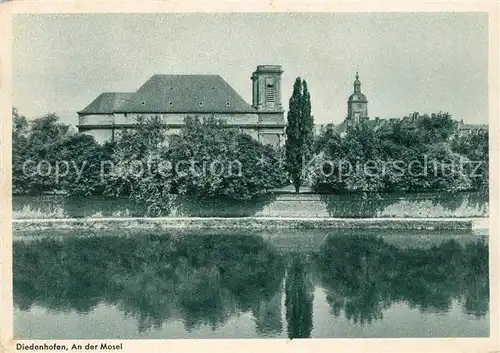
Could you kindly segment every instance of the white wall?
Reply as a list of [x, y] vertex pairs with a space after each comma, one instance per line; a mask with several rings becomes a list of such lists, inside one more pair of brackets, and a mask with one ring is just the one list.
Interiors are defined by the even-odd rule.
[[[228, 125], [237, 127], [240, 126], [240, 131], [248, 134], [255, 139], [267, 144], [278, 145], [278, 143], [283, 144], [283, 140], [284, 128], [262, 128], [258, 130], [251, 128], [242, 127], [248, 125], [260, 125], [282, 123], [279, 118], [274, 114], [260, 116], [256, 114], [215, 114], [216, 118], [225, 120]], [[112, 136], [112, 125], [134, 125], [136, 122], [136, 114], [102, 114], [100, 115], [79, 116], [79, 125], [104, 125], [102, 129], [93, 129], [82, 132], [92, 135], [100, 143], [111, 140]], [[167, 124], [183, 125], [186, 114], [162, 114], [161, 116]], [[180, 128], [172, 128], [167, 130], [167, 135], [172, 135], [179, 134]], [[115, 129], [115, 139], [120, 137], [120, 129]], [[198, 117], [203, 118], [211, 116], [211, 114], [197, 114]], [[156, 116], [156, 114], [144, 114], [143, 116], [151, 117]], [[110, 128], [104, 128], [107, 124]], [[277, 136], [281, 133], [281, 139]]]
[[107, 129], [94, 129], [90, 130], [84, 131], [82, 133], [93, 136], [96, 141], [100, 144], [103, 144], [108, 141], [111, 141], [112, 135], [112, 131]]

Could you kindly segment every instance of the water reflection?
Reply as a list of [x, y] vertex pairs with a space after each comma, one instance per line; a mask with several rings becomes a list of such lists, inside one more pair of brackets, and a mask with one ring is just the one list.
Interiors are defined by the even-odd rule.
[[453, 299], [458, 299], [463, 305], [464, 312], [478, 317], [486, 315], [488, 308], [489, 289], [488, 280], [488, 248], [484, 238], [461, 246], [456, 240], [450, 240], [429, 249], [401, 249], [387, 243], [380, 238], [357, 236], [352, 237], [338, 236], [330, 236], [315, 257], [320, 284], [327, 292], [327, 299], [335, 316], [339, 316], [343, 310], [346, 317], [356, 323], [364, 324], [383, 318], [383, 312], [395, 302], [402, 301], [425, 312], [446, 312], [450, 310]]
[[25, 311], [34, 303], [58, 312], [74, 309], [80, 312], [88, 312], [101, 302], [118, 306], [122, 311], [138, 319], [140, 332], [160, 325], [169, 320], [182, 320], [188, 331], [200, 325], [210, 325], [215, 329], [226, 322], [231, 315], [238, 312], [258, 311], [262, 302], [270, 301], [280, 288], [285, 269], [283, 258], [260, 238], [247, 236], [230, 236], [190, 235], [179, 237], [150, 235], [146, 237], [109, 237], [75, 238], [62, 241], [46, 239], [29, 243], [14, 243], [14, 297], [17, 306]]
[[257, 337], [276, 337], [283, 333], [290, 338], [311, 338], [314, 322], [313, 302], [315, 287], [324, 289], [331, 314], [337, 317], [343, 316], [356, 325], [365, 325], [384, 318], [384, 312], [396, 302], [404, 302], [422, 312], [449, 312], [453, 299], [460, 302], [464, 313], [483, 318], [488, 312], [488, 247], [484, 238], [463, 244], [452, 239], [426, 249], [397, 247], [374, 235], [330, 235], [319, 249], [277, 249], [261, 237], [252, 235], [213, 234], [149, 235], [136, 236], [74, 237], [62, 240], [46, 238], [28, 242], [18, 241], [13, 244], [14, 302], [19, 310], [28, 311], [34, 304], [56, 312], [88, 313], [101, 304], [111, 305], [137, 320], [139, 332], [157, 328], [168, 322], [180, 321], [188, 332], [205, 325], [215, 331], [231, 319], [245, 313], [253, 316]]
[[313, 297], [314, 285], [312, 279], [311, 265], [307, 257], [299, 253], [292, 253], [288, 266], [285, 285], [286, 293], [285, 305], [286, 309], [287, 330], [289, 338], [310, 338], [313, 324], [312, 316], [313, 306]]

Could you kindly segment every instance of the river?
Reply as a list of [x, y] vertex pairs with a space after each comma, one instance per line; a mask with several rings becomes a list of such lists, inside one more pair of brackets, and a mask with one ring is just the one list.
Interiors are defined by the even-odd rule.
[[14, 334], [17, 339], [142, 339], [201, 338], [347, 338], [372, 337], [489, 337], [488, 235], [479, 235], [466, 231], [389, 231], [385, 230], [347, 231], [327, 230], [225, 231], [206, 231], [176, 232], [143, 230], [127, 231], [40, 231], [15, 234], [13, 246], [14, 304]]

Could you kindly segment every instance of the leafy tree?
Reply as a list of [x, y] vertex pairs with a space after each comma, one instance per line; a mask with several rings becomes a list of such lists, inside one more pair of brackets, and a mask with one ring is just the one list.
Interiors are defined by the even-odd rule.
[[100, 175], [100, 162], [110, 158], [110, 145], [100, 146], [91, 136], [82, 134], [72, 134], [69, 125], [60, 123], [58, 115], [51, 113], [37, 119], [29, 121], [14, 108], [12, 111], [13, 117], [12, 131], [13, 141], [12, 155], [13, 171], [13, 193], [18, 194], [32, 193], [37, 194], [45, 192], [61, 191], [71, 195], [79, 195], [98, 194], [103, 192], [103, 185]]
[[139, 119], [137, 129], [125, 131], [117, 142], [113, 156], [114, 170], [109, 176], [108, 189], [114, 195], [129, 194], [131, 198], [147, 206], [151, 215], [168, 214], [172, 205], [173, 195], [185, 195], [200, 198], [219, 198], [249, 200], [284, 184], [284, 172], [280, 165], [279, 152], [254, 140], [248, 135], [232, 129], [213, 117], [202, 120], [196, 117], [187, 117], [179, 135], [167, 136], [165, 127], [160, 118]]
[[[59, 144], [68, 137], [69, 126], [64, 124], [59, 123], [59, 117], [52, 113], [31, 121], [20, 115], [14, 107], [13, 112], [13, 193], [37, 193], [59, 189], [55, 173], [51, 170], [60, 159], [58, 155], [60, 151]], [[35, 169], [25, 173], [23, 166]], [[37, 172], [36, 168], [39, 164], [41, 167]]]
[[[323, 189], [326, 184], [330, 190], [341, 191], [460, 191], [483, 188], [487, 183], [487, 162], [482, 164], [477, 172], [478, 176], [474, 177], [472, 172], [473, 160], [487, 161], [488, 151], [487, 135], [457, 136], [456, 123], [448, 113], [435, 114], [392, 121], [380, 127], [369, 121], [362, 121], [356, 125], [348, 126], [345, 137], [334, 133], [324, 134], [319, 140], [322, 146], [317, 153], [317, 162], [313, 169], [313, 183], [317, 189]], [[331, 170], [323, 170], [326, 164]]]
[[362, 121], [358, 124], [347, 128], [347, 134], [342, 138], [337, 134], [329, 133], [329, 141], [324, 141], [324, 152], [320, 157], [316, 159], [316, 163], [313, 169], [313, 182], [317, 189], [321, 185], [329, 185], [331, 189], [339, 191], [375, 191], [383, 188], [383, 177], [380, 169], [380, 134], [368, 125], [366, 121]]
[[489, 137], [488, 131], [479, 131], [474, 133], [458, 135], [452, 140], [451, 147], [453, 151], [462, 155], [468, 160], [467, 170], [470, 176], [472, 174], [472, 182], [473, 188], [477, 190], [484, 189], [488, 189], [489, 177]]
[[289, 102], [289, 110], [287, 116], [286, 139], [285, 145], [286, 163], [288, 173], [295, 188], [296, 193], [299, 193], [301, 184], [304, 180], [305, 174], [304, 166], [312, 155], [313, 141], [313, 131], [314, 125], [311, 113], [311, 102], [306, 80], [302, 81], [299, 76], [294, 83], [293, 92]]
[[54, 113], [49, 113], [40, 118], [31, 121], [30, 138], [30, 142], [33, 146], [40, 147], [41, 150], [46, 149], [53, 144], [63, 139], [68, 136], [69, 132], [69, 125], [61, 123], [59, 117]]
[[420, 130], [427, 134], [427, 142], [443, 142], [448, 140], [456, 131], [458, 125], [456, 121], [452, 119], [451, 115], [448, 113], [444, 113], [440, 112], [437, 114], [433, 114], [429, 117], [428, 115], [423, 115], [419, 120], [419, 124]]
[[340, 139], [340, 135], [337, 133], [332, 130], [334, 129], [327, 129], [314, 139], [313, 146], [313, 151], [312, 149], [313, 154], [317, 154], [322, 152], [323, 151], [329, 150], [333, 147], [331, 146]]
[[280, 164], [279, 152], [275, 151], [269, 146], [265, 146], [246, 134], [235, 131], [213, 117], [204, 120], [194, 117], [188, 117], [179, 137], [173, 139], [170, 148], [171, 158], [175, 166], [185, 165], [181, 168], [175, 168], [175, 188], [177, 193], [184, 195], [191, 195], [201, 197], [224, 197], [234, 199], [250, 199], [258, 195], [264, 194], [283, 184], [284, 174]]
[[117, 141], [112, 154], [112, 163], [106, 171], [106, 194], [115, 196], [128, 195], [137, 203], [146, 204], [149, 215], [157, 215], [168, 213], [171, 205], [171, 194], [173, 174], [170, 168], [163, 168], [162, 161], [168, 161], [169, 156], [165, 123], [158, 116], [150, 117], [138, 116], [136, 128], [123, 131]]
[[84, 134], [75, 134], [60, 141], [57, 145], [59, 151], [57, 159], [61, 162], [66, 162], [69, 164], [60, 166], [65, 175], [60, 178], [57, 188], [64, 190], [71, 196], [80, 195], [103, 194], [106, 186], [106, 181], [101, 174], [101, 166], [111, 159], [112, 145], [110, 144], [99, 145], [92, 136]]
[[29, 131], [29, 123], [25, 116], [22, 116], [14, 106], [12, 109], [12, 177], [13, 193], [22, 193], [26, 191], [27, 178], [22, 171], [22, 166], [24, 162], [24, 156], [26, 155], [29, 141], [28, 137]]
[[28, 133], [29, 129], [29, 125], [28, 121], [26, 117], [20, 114], [17, 108], [13, 107], [12, 110], [12, 119], [13, 139], [17, 139], [21, 137], [26, 137]]

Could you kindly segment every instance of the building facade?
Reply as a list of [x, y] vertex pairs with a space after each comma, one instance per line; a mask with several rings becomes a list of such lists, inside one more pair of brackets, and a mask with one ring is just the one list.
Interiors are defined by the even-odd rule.
[[248, 104], [220, 75], [154, 75], [135, 92], [123, 93], [102, 93], [84, 109], [78, 112], [79, 122], [77, 126], [80, 132], [92, 135], [99, 143], [115, 140], [123, 129], [133, 128], [137, 125], [136, 116], [160, 116], [166, 125], [166, 134], [178, 134], [187, 116], [207, 117], [211, 116], [225, 121], [227, 126], [248, 134], [264, 144], [279, 146], [283, 144], [285, 123], [281, 95], [281, 80], [283, 71], [279, 65], [260, 65], [252, 75], [252, 105]]

